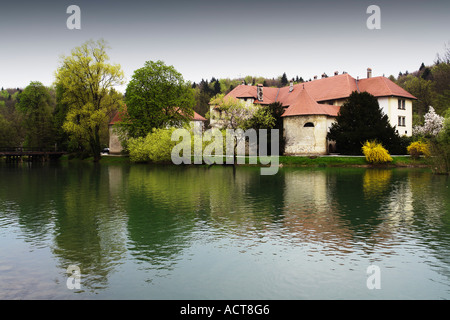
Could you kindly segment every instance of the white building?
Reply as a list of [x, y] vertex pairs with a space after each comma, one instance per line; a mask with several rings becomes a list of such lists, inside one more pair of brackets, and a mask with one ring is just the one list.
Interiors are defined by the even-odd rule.
[[[275, 102], [280, 102], [285, 108], [283, 119], [284, 130], [283, 134], [286, 139], [285, 154], [295, 155], [306, 154], [327, 154], [334, 145], [325, 138], [340, 109], [352, 92], [368, 92], [377, 98], [379, 105], [383, 112], [387, 114], [391, 125], [396, 128], [399, 135], [412, 136], [412, 101], [417, 99], [415, 97], [386, 77], [372, 77], [372, 70], [367, 68], [367, 79], [356, 79], [345, 73], [339, 75], [336, 71], [334, 76], [328, 77], [323, 75], [321, 79], [316, 78], [312, 81], [280, 88], [244, 85], [240, 85], [233, 89], [226, 97], [233, 97], [254, 105], [268, 105]], [[218, 112], [211, 105], [210, 114], [213, 115]], [[211, 126], [215, 125], [214, 117], [211, 117]]]

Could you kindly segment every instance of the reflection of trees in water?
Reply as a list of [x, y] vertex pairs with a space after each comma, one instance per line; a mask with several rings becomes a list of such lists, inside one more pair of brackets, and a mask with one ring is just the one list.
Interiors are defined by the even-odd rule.
[[[0, 166], [0, 174], [1, 178], [0, 189], [0, 204], [4, 202], [5, 208], [0, 207], [0, 218], [3, 214], [5, 219], [10, 220], [13, 213], [26, 241], [32, 245], [38, 247], [47, 246], [48, 235], [53, 231], [53, 215], [55, 208], [55, 203], [52, 197], [58, 190], [58, 186], [55, 182], [59, 173], [57, 168], [39, 163], [14, 163], [7, 166]], [[49, 184], [45, 183], [49, 179], [54, 182]]]
[[429, 248], [436, 259], [442, 261], [447, 268], [441, 268], [436, 271], [450, 279], [450, 181], [450, 177], [445, 175], [432, 175], [425, 171], [413, 171], [408, 171], [408, 177], [410, 182], [412, 194], [412, 204], [414, 211], [414, 222], [412, 227], [417, 235], [417, 242], [421, 244], [424, 248]]
[[54, 254], [60, 258], [60, 266], [64, 270], [70, 265], [76, 265], [80, 267], [82, 276], [82, 289], [99, 289], [107, 287], [108, 276], [121, 261], [125, 254], [126, 232], [126, 214], [118, 205], [112, 205], [110, 196], [108, 167], [80, 164], [80, 166], [68, 168], [67, 173], [62, 180], [64, 181], [57, 202], [58, 207], [55, 216], [55, 243]]
[[186, 247], [190, 246], [193, 241], [206, 239], [210, 236], [212, 242], [224, 235], [244, 233], [256, 229], [262, 229], [271, 218], [268, 212], [277, 212], [276, 203], [272, 201], [275, 194], [279, 193], [277, 188], [259, 188], [260, 173], [258, 168], [240, 168], [233, 174], [233, 167], [163, 167], [135, 166], [130, 169], [129, 183], [127, 194], [128, 228], [130, 240], [133, 244], [132, 251], [138, 260], [147, 262], [146, 267], [153, 269], [163, 268], [171, 269]]
[[[8, 205], [8, 211], [0, 209], [0, 215], [17, 215], [16, 220], [28, 241], [37, 246], [51, 245], [63, 274], [69, 264], [79, 265], [83, 276], [82, 287], [93, 290], [107, 287], [108, 277], [126, 258], [128, 252], [143, 269], [151, 269], [159, 276], [171, 271], [188, 248], [197, 241], [212, 242], [225, 238], [250, 242], [272, 240], [295, 245], [318, 244], [327, 250], [344, 254], [360, 250], [369, 254], [383, 248], [390, 252], [396, 251], [392, 244], [400, 243], [405, 231], [414, 236], [433, 252], [436, 257], [449, 266], [450, 200], [448, 177], [432, 175], [428, 172], [417, 170], [316, 169], [283, 168], [274, 176], [261, 176], [259, 168], [238, 167], [233, 175], [233, 168], [225, 166], [155, 167], [143, 165], [125, 166], [82, 164], [56, 167], [48, 166], [34, 170], [24, 167], [17, 172], [1, 171], [3, 181], [10, 180], [6, 185], [0, 183], [0, 200]], [[440, 270], [448, 276], [448, 270]]]

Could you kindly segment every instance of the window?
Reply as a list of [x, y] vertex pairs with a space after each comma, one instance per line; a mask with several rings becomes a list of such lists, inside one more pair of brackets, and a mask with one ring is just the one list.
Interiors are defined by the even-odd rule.
[[398, 126], [404, 126], [402, 127], [406, 126], [405, 123], [405, 117], [403, 116], [398, 116]]
[[311, 122], [309, 122], [305, 124], [304, 127], [314, 127], [314, 124]]
[[406, 101], [403, 99], [399, 99], [398, 102], [398, 109], [401, 110], [406, 110]]

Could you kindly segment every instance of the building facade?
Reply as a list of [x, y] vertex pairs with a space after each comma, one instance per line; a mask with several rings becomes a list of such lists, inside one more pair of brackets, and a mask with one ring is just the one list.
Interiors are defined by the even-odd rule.
[[[372, 77], [372, 70], [367, 68], [367, 79], [355, 79], [346, 73], [340, 74], [336, 72], [334, 76], [328, 77], [323, 75], [321, 79], [315, 79], [306, 83], [295, 84], [291, 82], [289, 86], [280, 88], [265, 87], [261, 85], [253, 86], [242, 84], [233, 89], [225, 98], [232, 97], [243, 101], [250, 105], [268, 105], [275, 102], [281, 103], [285, 110], [283, 116], [283, 135], [285, 139], [285, 155], [323, 155], [334, 151], [334, 141], [327, 141], [327, 135], [338, 114], [340, 108], [354, 91], [361, 92], [368, 92], [377, 98], [380, 108], [388, 117], [391, 125], [396, 128], [399, 135], [412, 136], [412, 101], [417, 99], [415, 97], [386, 77]], [[211, 115], [220, 116], [212, 105], [209, 111]], [[211, 127], [218, 126], [219, 122], [211, 116]]]

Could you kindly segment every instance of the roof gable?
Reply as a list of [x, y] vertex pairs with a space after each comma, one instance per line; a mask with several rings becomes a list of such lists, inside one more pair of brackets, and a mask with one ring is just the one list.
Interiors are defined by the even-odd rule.
[[284, 117], [286, 116], [309, 115], [318, 115], [337, 116], [340, 108], [339, 106], [320, 104], [318, 103], [312, 98], [307, 89], [302, 88], [300, 92], [296, 95], [295, 100], [286, 110], [282, 116]]

